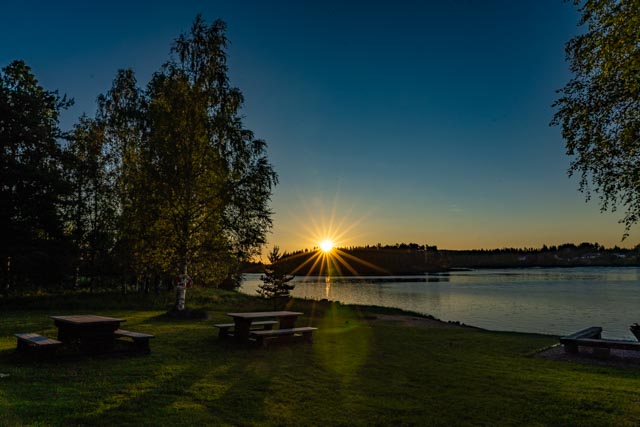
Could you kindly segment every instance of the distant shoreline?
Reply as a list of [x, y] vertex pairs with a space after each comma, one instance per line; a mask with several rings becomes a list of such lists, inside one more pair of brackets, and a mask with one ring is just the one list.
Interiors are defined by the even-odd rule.
[[[439, 277], [446, 276], [450, 273], [479, 271], [486, 270], [506, 270], [510, 269], [529, 270], [540, 270], [582, 268], [640, 268], [640, 265], [558, 265], [556, 266], [494, 266], [469, 268], [463, 267], [439, 270], [411, 273], [369, 274], [350, 274], [350, 272], [342, 272], [348, 274], [335, 274], [329, 275], [323, 274], [319, 275], [309, 274], [294, 274], [295, 277], [314, 277], [339, 278], [343, 281], [358, 281], [365, 278], [371, 282], [372, 277], [377, 282], [396, 281], [395, 277], [407, 277], [406, 282], [419, 282], [440, 281], [435, 279]], [[262, 271], [244, 271], [243, 274], [262, 274]]]
[[[556, 246], [537, 248], [510, 248], [487, 250], [453, 250], [439, 249], [435, 246], [410, 243], [391, 246], [370, 246], [346, 248], [337, 248], [333, 251], [304, 250], [284, 254], [277, 264], [281, 271], [294, 275], [369, 276], [397, 276], [434, 274], [474, 269], [545, 268], [604, 267], [640, 266], [640, 245], [635, 249], [605, 248], [597, 243], [565, 244]], [[245, 272], [262, 272], [265, 266], [260, 263], [250, 263], [245, 266]]]

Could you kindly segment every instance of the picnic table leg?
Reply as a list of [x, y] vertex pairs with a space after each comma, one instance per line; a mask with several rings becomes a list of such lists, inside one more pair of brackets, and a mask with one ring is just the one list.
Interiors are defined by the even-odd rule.
[[577, 354], [578, 352], [578, 345], [574, 344], [564, 344], [564, 348], [566, 353], [573, 354]]
[[229, 328], [227, 327], [220, 327], [219, 330], [219, 337], [222, 338], [228, 338], [229, 336]]
[[259, 336], [257, 337], [256, 338], [256, 345], [260, 347], [266, 347], [266, 342], [268, 341], [263, 338], [265, 337]]
[[68, 341], [68, 334], [65, 327], [61, 324], [57, 324], [56, 322], [56, 325], [58, 329], [57, 339], [60, 341], [64, 342]]
[[[279, 325], [280, 329], [291, 329], [295, 327], [295, 323], [297, 319], [297, 314], [292, 316], [284, 316], [280, 317], [280, 323]], [[293, 341], [293, 335], [286, 335], [278, 337], [278, 341], [283, 344], [287, 344]]]
[[304, 341], [309, 343], [312, 342], [312, 331], [307, 331], [302, 333], [303, 338], [303, 342]]
[[22, 353], [26, 352], [27, 351], [29, 346], [28, 345], [27, 343], [20, 339], [18, 339], [17, 344], [17, 350]]
[[280, 329], [291, 329], [295, 327], [295, 323], [297, 318], [297, 316], [283, 316], [282, 318], [281, 316], [279, 320], [280, 324]]
[[243, 341], [248, 341], [249, 339], [252, 320], [250, 319], [236, 318], [234, 319], [235, 325], [235, 329], [234, 333], [238, 340]]
[[149, 339], [137, 339], [139, 340], [134, 340], [133, 344], [133, 348], [138, 352], [140, 353], [149, 354], [150, 352]]
[[115, 338], [104, 336], [91, 337], [93, 338], [86, 337], [81, 340], [81, 350], [89, 353], [94, 354], [107, 353], [113, 350], [115, 342]]

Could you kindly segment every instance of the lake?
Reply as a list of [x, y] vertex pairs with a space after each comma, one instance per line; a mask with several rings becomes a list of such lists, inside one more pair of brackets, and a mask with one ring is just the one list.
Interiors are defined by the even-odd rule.
[[[459, 321], [470, 325], [493, 330], [565, 335], [590, 326], [602, 326], [605, 338], [635, 339], [628, 329], [631, 323], [640, 322], [640, 267], [581, 267], [576, 268], [526, 269], [495, 269], [453, 272], [421, 276], [365, 277], [297, 277], [292, 281], [296, 286], [292, 294], [297, 297], [311, 299], [327, 299], [343, 303], [394, 307], [434, 316], [442, 320]], [[259, 274], [247, 274], [241, 288], [242, 292], [255, 295], [257, 287], [261, 282]]]

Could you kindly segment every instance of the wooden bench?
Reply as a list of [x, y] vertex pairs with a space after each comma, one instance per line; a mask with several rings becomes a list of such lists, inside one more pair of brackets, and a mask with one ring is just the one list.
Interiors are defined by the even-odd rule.
[[24, 354], [30, 354], [39, 357], [49, 357], [54, 355], [57, 350], [62, 344], [63, 342], [33, 333], [20, 333], [15, 335], [17, 338], [17, 352]]
[[[235, 325], [235, 323], [228, 323], [226, 324], [214, 324], [213, 326], [220, 329], [219, 333], [219, 337], [224, 338], [233, 336], [231, 330]], [[272, 330], [273, 326], [279, 323], [275, 320], [268, 320], [266, 321], [257, 321], [251, 323], [251, 328], [254, 329], [260, 328], [260, 330]]]
[[255, 340], [258, 345], [265, 346], [267, 341], [266, 338], [275, 337], [286, 337], [301, 336], [305, 342], [311, 342], [313, 332], [319, 328], [311, 327], [296, 327], [298, 328], [284, 329], [267, 330], [257, 331], [252, 331], [250, 335]]
[[566, 353], [578, 353], [580, 347], [587, 347], [594, 348], [594, 354], [600, 357], [608, 357], [611, 349], [620, 349], [625, 350], [640, 351], [640, 342], [634, 341], [605, 339], [601, 339], [602, 327], [591, 327], [559, 339], [564, 346]]
[[114, 332], [114, 336], [118, 338], [130, 338], [133, 343], [132, 349], [137, 352], [146, 353], [150, 353], [149, 340], [156, 337], [153, 335], [119, 329]]

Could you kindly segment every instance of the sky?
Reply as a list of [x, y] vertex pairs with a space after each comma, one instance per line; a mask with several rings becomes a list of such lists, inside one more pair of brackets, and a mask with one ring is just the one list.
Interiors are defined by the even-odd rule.
[[446, 249], [524, 247], [593, 241], [608, 246], [636, 246], [640, 236], [636, 230], [622, 243], [624, 228], [618, 221], [622, 213], [601, 213], [596, 197], [587, 204], [576, 179], [567, 177], [569, 162], [559, 128], [549, 126], [557, 91], [570, 79], [563, 45], [578, 32], [579, 15], [572, 3], [559, 0], [521, 1], [326, 1], [76, 1], [24, 1], [2, 4], [0, 20], [0, 67], [15, 59], [24, 59], [44, 87], [73, 97], [76, 104], [62, 115], [61, 127], [69, 129], [82, 113], [95, 114], [97, 96], [107, 91], [119, 68], [133, 68], [142, 86], [168, 58], [172, 40], [188, 30], [198, 12], [209, 22], [219, 18], [228, 24], [230, 81], [245, 94], [244, 125], [268, 143], [268, 155], [280, 178], [271, 203], [274, 225], [267, 242], [288, 251], [309, 248], [328, 237], [341, 246], [414, 242]]

